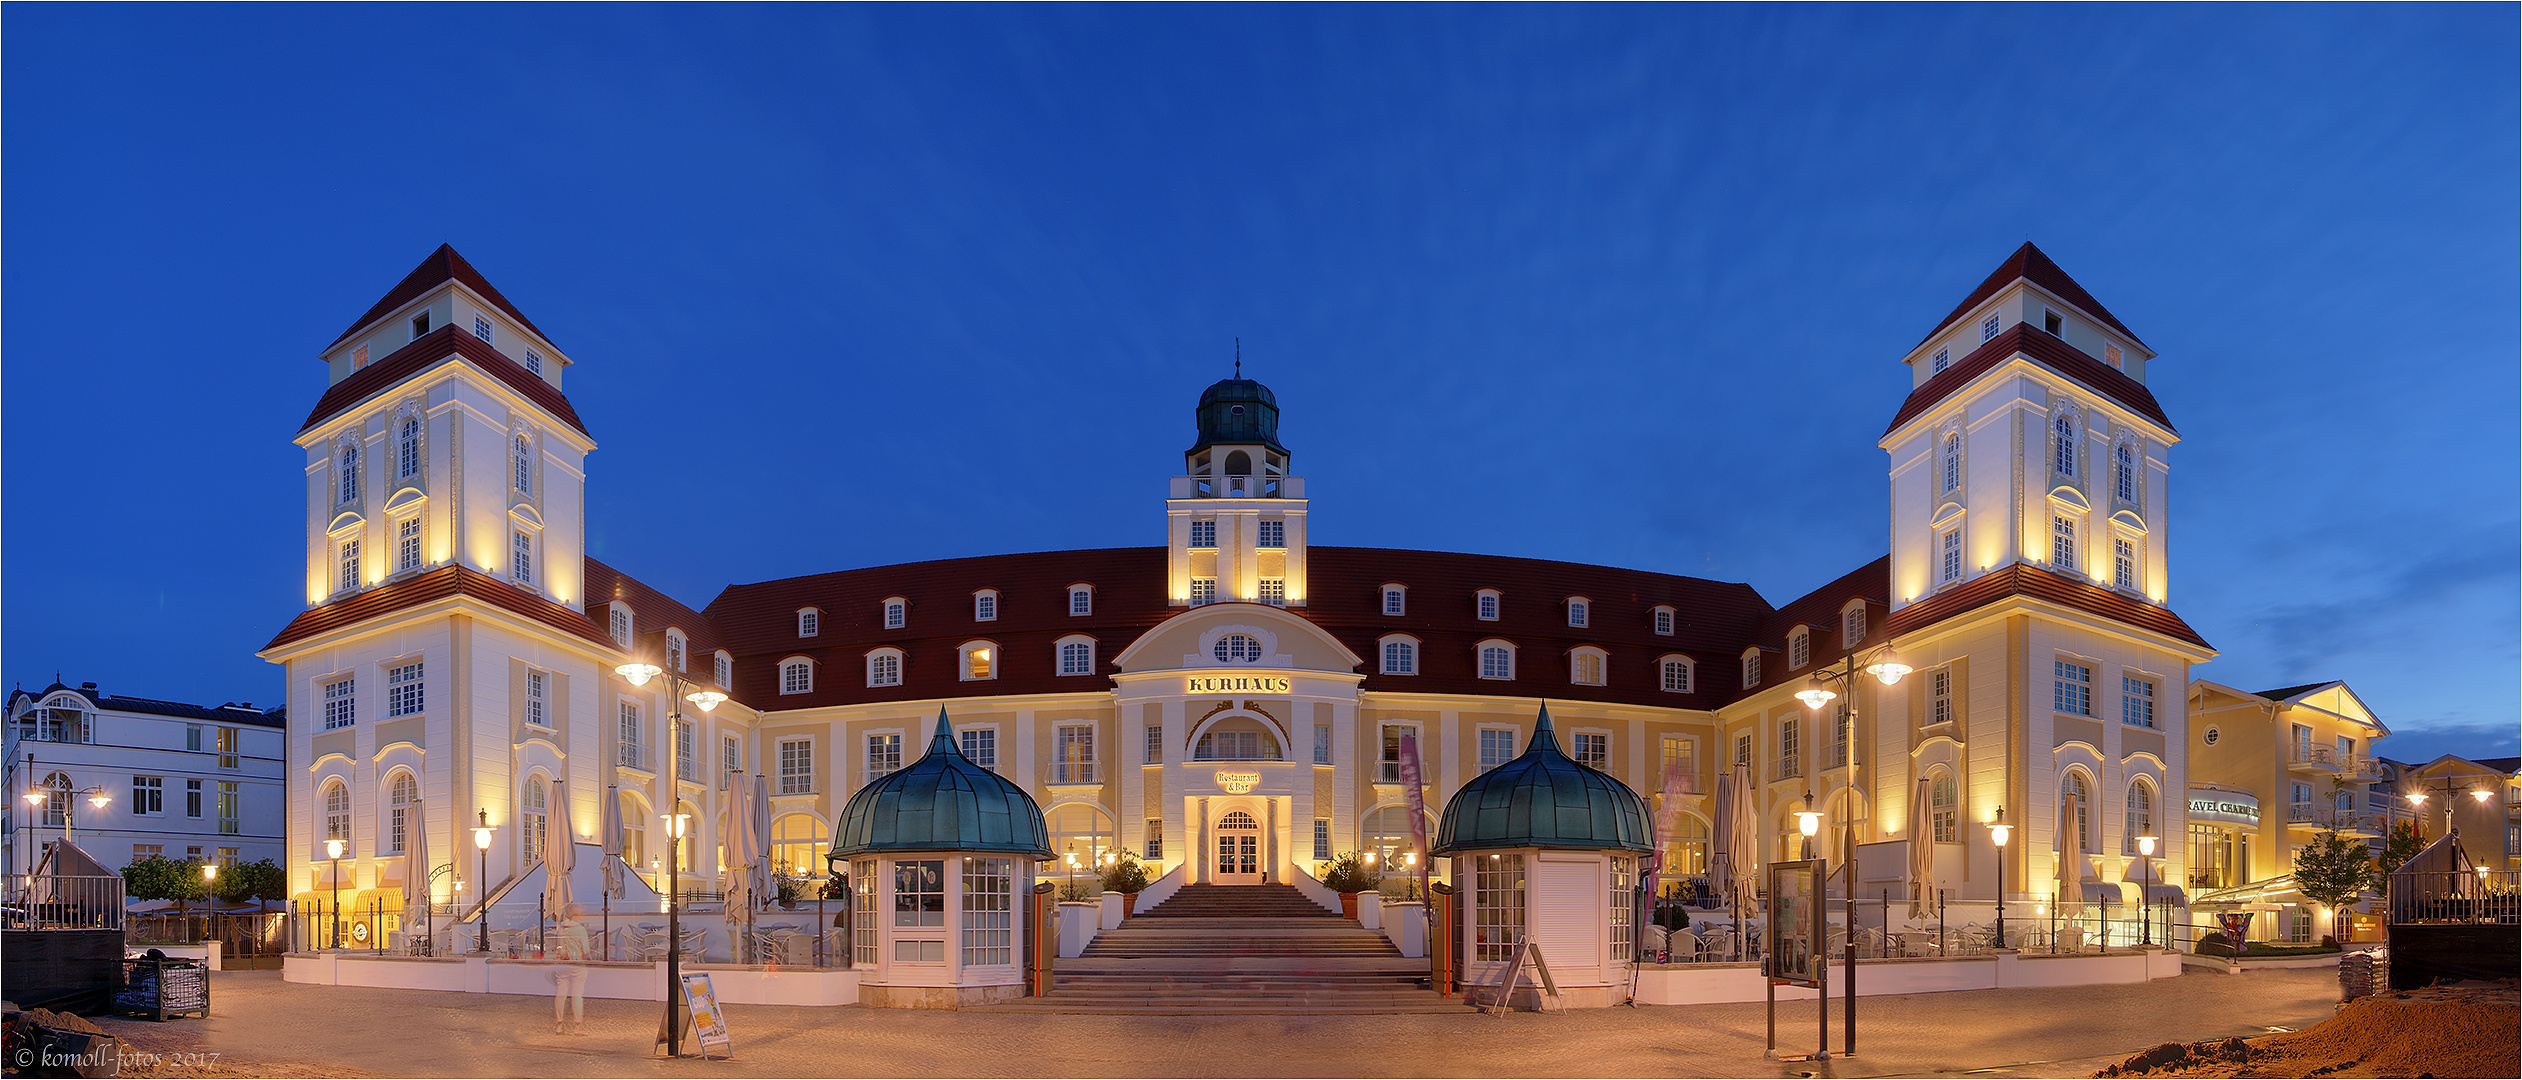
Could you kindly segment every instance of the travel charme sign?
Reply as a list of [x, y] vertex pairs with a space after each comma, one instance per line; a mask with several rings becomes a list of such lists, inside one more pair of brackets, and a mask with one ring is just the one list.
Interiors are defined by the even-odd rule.
[[1249, 692], [1269, 692], [1284, 693], [1290, 691], [1292, 684], [1290, 679], [1281, 677], [1205, 677], [1194, 676], [1186, 679], [1186, 693]]
[[2253, 826], [2257, 826], [2262, 815], [2257, 797], [2248, 793], [2192, 788], [2189, 794], [2188, 815], [2191, 820], [2214, 821]]

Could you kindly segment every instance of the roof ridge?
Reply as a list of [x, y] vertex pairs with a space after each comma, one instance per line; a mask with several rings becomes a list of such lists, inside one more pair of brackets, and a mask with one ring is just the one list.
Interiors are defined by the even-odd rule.
[[442, 283], [452, 280], [464, 285], [548, 343], [552, 340], [484, 277], [448, 243], [443, 242], [340, 335], [324, 348], [328, 350]]
[[2150, 350], [2141, 339], [2031, 241], [2027, 240], [1993, 271], [1949, 314], [1935, 325], [1912, 349], [1923, 345], [1953, 325], [1966, 314], [2016, 280], [2024, 280], [2040, 286], [2062, 301], [2079, 308], [2125, 335], [2133, 342]]

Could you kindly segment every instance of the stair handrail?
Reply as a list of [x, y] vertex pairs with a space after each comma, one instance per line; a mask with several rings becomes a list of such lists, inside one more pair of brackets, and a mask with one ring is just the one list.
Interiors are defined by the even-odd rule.
[[1304, 896], [1336, 915], [1344, 913], [1338, 894], [1312, 876], [1301, 867], [1291, 867], [1288, 883]]
[[1141, 891], [1134, 907], [1136, 913], [1143, 914], [1174, 896], [1186, 882], [1188, 863], [1179, 863], [1169, 870]]

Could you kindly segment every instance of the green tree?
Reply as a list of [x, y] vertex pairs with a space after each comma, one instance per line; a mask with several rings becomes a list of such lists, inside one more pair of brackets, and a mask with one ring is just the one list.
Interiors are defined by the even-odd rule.
[[121, 872], [126, 884], [126, 893], [131, 899], [189, 901], [201, 899], [205, 892], [200, 859], [172, 860], [160, 855], [152, 855], [127, 865]]
[[2427, 843], [2414, 820], [2396, 822], [2390, 830], [2382, 850], [2375, 856], [2379, 875], [2385, 877], [2423, 850]]
[[2297, 851], [2294, 860], [2293, 876], [2296, 887], [2307, 898], [2335, 912], [2358, 899], [2375, 883], [2374, 861], [2365, 844], [2360, 841], [2350, 842], [2333, 830], [2324, 830], [2312, 843]]
[[235, 903], [251, 900], [274, 901], [286, 899], [287, 872], [272, 860], [267, 858], [250, 863], [241, 863], [223, 869], [215, 883], [215, 893], [220, 900]]

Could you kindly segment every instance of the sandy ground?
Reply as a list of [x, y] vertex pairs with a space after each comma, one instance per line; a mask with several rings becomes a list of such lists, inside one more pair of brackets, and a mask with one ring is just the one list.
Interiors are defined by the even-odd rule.
[[2345, 1005], [2331, 1018], [2300, 1032], [2184, 1044], [2166, 1043], [2094, 1074], [2099, 1077], [2522, 1077], [2522, 1011], [2517, 1011], [2517, 982], [2492, 984], [2473, 983], [2371, 996]]

